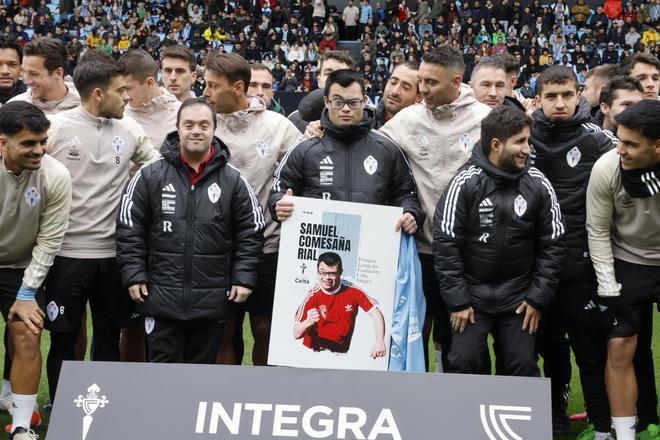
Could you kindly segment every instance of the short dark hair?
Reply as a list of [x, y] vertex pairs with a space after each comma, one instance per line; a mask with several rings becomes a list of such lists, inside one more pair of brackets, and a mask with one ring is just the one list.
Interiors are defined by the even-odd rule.
[[23, 50], [24, 56], [37, 56], [44, 59], [44, 65], [50, 76], [56, 69], [61, 68], [66, 72], [68, 67], [68, 54], [62, 41], [58, 39], [47, 37], [39, 37], [41, 38], [36, 38], [26, 44]]
[[23, 48], [19, 45], [15, 39], [10, 37], [6, 35], [0, 35], [0, 49], [9, 49], [14, 50], [18, 53], [19, 63], [22, 63], [23, 55]]
[[98, 49], [91, 49], [86, 51], [84, 55], [81, 57], [80, 62], [81, 63], [92, 61], [99, 61], [104, 62], [115, 63], [115, 59], [107, 53]]
[[158, 67], [155, 59], [147, 51], [140, 49], [129, 49], [119, 60], [119, 64], [126, 76], [131, 75], [142, 84], [150, 77], [156, 79]]
[[477, 74], [481, 69], [486, 68], [492, 68], [502, 70], [507, 76], [507, 71], [502, 63], [498, 61], [493, 57], [486, 56], [481, 58], [478, 63], [474, 66], [470, 80], [474, 79]]
[[635, 65], [639, 63], [645, 64], [653, 66], [660, 72], [660, 60], [655, 56], [650, 54], [642, 53], [636, 53], [633, 57], [629, 58], [629, 62], [625, 63], [622, 63], [622, 68], [626, 69], [626, 74], [630, 75]]
[[615, 120], [619, 126], [624, 126], [630, 129], [636, 130], [640, 130], [643, 136], [654, 141], [660, 140], [660, 124], [658, 124], [658, 116], [660, 113], [660, 101], [652, 99], [644, 99], [630, 106], [619, 114], [615, 116]]
[[515, 56], [508, 53], [497, 53], [490, 56], [493, 60], [501, 65], [507, 75], [511, 76], [518, 73], [518, 70], [520, 66]]
[[15, 135], [21, 131], [26, 129], [34, 133], [41, 133], [48, 130], [51, 123], [42, 110], [30, 103], [23, 101], [12, 101], [0, 107], [0, 135], [6, 135], [11, 136]]
[[244, 84], [244, 92], [247, 93], [251, 76], [251, 72], [249, 63], [244, 58], [237, 54], [231, 53], [225, 53], [213, 52], [207, 57], [206, 64], [206, 68], [218, 75], [226, 77], [231, 84], [242, 80]]
[[325, 83], [324, 96], [328, 98], [330, 89], [333, 84], [337, 84], [344, 88], [356, 83], [360, 86], [361, 94], [365, 95], [365, 87], [363, 75], [361, 73], [348, 69], [342, 69], [335, 71], [329, 75]]
[[537, 89], [537, 95], [541, 96], [543, 87], [547, 84], [564, 84], [568, 82], [573, 82], [575, 86], [575, 90], [578, 91], [578, 79], [573, 69], [565, 66], [557, 65], [553, 65], [544, 70], [538, 77], [536, 85]]
[[177, 129], [179, 125], [182, 112], [185, 108], [190, 107], [196, 105], [201, 105], [207, 107], [211, 111], [214, 128], [214, 132], [217, 127], [217, 121], [216, 112], [214, 108], [206, 98], [200, 97], [192, 98], [184, 100], [178, 110], [176, 123]]
[[96, 60], [81, 63], [77, 66], [74, 72], [73, 77], [74, 84], [82, 99], [85, 100], [89, 98], [95, 88], [100, 88], [105, 91], [108, 87], [111, 81], [116, 77], [124, 74], [120, 66], [116, 63], [112, 63]]
[[431, 51], [424, 54], [422, 58], [422, 62], [438, 65], [446, 69], [456, 71], [462, 75], [465, 70], [465, 65], [462, 54], [459, 50], [448, 45], [443, 45], [441, 46], [437, 46]]
[[409, 60], [395, 67], [404, 66], [412, 70], [419, 70], [420, 63], [418, 61], [410, 60]]
[[616, 96], [616, 91], [621, 90], [638, 91], [642, 94], [644, 90], [643, 87], [639, 80], [631, 77], [622, 76], [615, 78], [605, 85], [600, 94], [599, 103], [605, 103], [611, 107]]
[[338, 269], [341, 273], [342, 269], [342, 262], [341, 258], [337, 253], [333, 252], [325, 252], [318, 256], [317, 266], [317, 270], [321, 262], [325, 263], [328, 266], [338, 266]]
[[196, 61], [194, 52], [189, 48], [181, 44], [176, 44], [168, 47], [161, 52], [161, 60], [167, 58], [171, 58], [180, 59], [188, 63], [190, 68], [191, 72], [195, 72], [196, 68]]
[[481, 122], [481, 146], [486, 156], [488, 156], [491, 150], [491, 140], [497, 138], [503, 143], [513, 136], [519, 133], [526, 127], [531, 128], [533, 121], [531, 117], [521, 110], [510, 106], [499, 106], [492, 110]]
[[338, 50], [332, 51], [326, 50], [320, 55], [318, 67], [319, 66], [318, 72], [321, 72], [321, 67], [325, 61], [332, 59], [345, 64], [352, 70], [355, 69], [355, 63], [353, 59], [347, 51], [343, 50]]
[[620, 70], [620, 66], [616, 64], [603, 64], [595, 67], [589, 70], [585, 75], [585, 80], [594, 77], [601, 81], [608, 81], [619, 75], [621, 75]]
[[254, 63], [250, 65], [251, 70], [256, 71], [264, 71], [268, 72], [271, 76], [272, 77], [273, 76], [271, 70], [265, 65], [261, 63]]

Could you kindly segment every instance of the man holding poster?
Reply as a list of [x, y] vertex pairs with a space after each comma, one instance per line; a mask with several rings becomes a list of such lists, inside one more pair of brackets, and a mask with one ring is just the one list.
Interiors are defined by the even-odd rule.
[[324, 100], [325, 104], [320, 123], [325, 132], [324, 138], [312, 138], [299, 143], [291, 148], [276, 171], [268, 205], [273, 218], [281, 222], [290, 217], [293, 210], [293, 203], [289, 198], [283, 199], [284, 194], [318, 198], [403, 207], [404, 213], [395, 227], [411, 235], [423, 224], [425, 216], [418, 200], [416, 186], [409, 166], [402, 152], [392, 140], [371, 130], [374, 114], [365, 110], [366, 102], [364, 80], [359, 73], [345, 69], [334, 72], [327, 77]]
[[377, 301], [367, 295], [363, 290], [351, 283], [341, 279], [342, 271], [342, 261], [340, 256], [333, 252], [325, 252], [319, 256], [317, 266], [319, 281], [311, 290], [297, 311], [293, 333], [295, 339], [302, 339], [305, 346], [315, 351], [328, 350], [335, 353], [345, 353], [349, 350], [359, 307], [369, 314], [374, 324], [375, 342], [370, 356], [374, 359], [384, 356], [386, 352], [384, 339], [385, 335], [385, 325], [384, 318], [378, 307]]

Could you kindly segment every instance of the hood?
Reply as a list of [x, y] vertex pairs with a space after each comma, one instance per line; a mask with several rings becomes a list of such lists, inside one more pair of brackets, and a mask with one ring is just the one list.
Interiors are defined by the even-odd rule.
[[456, 119], [456, 110], [462, 107], [470, 105], [476, 102], [472, 88], [464, 83], [460, 84], [459, 97], [454, 101], [448, 104], [447, 104], [433, 108], [428, 107], [424, 101], [424, 105], [427, 109], [427, 111], [431, 113], [432, 117], [438, 120], [452, 119]]
[[363, 120], [359, 123], [354, 125], [342, 126], [340, 127], [333, 124], [329, 119], [328, 113], [327, 109], [324, 109], [321, 115], [321, 125], [325, 130], [326, 135], [344, 142], [349, 141], [353, 142], [365, 137], [369, 134], [374, 123], [375, 111], [373, 108], [367, 107], [364, 111]]
[[243, 132], [250, 126], [250, 118], [254, 115], [260, 112], [267, 111], [266, 106], [264, 101], [257, 97], [250, 97], [248, 100], [249, 107], [247, 109], [238, 111], [230, 114], [218, 114], [217, 117], [219, 125], [226, 127], [229, 131], [235, 134]]
[[530, 159], [527, 160], [523, 169], [519, 171], [507, 171], [496, 167], [486, 156], [481, 145], [481, 141], [478, 141], [473, 148], [470, 163], [480, 167], [496, 182], [498, 186], [507, 185], [511, 184], [517, 181], [526, 173], [530, 166]]
[[68, 90], [64, 98], [58, 101], [42, 101], [42, 100], [33, 98], [32, 94], [32, 90], [28, 88], [27, 94], [28, 100], [44, 112], [56, 112], [63, 111], [78, 107], [81, 103], [79, 94], [72, 83], [64, 82]]
[[[164, 159], [172, 164], [177, 168], [183, 167], [179, 143], [180, 141], [179, 134], [176, 130], [168, 134], [161, 147], [160, 152]], [[214, 136], [212, 142], [214, 149], [214, 154], [205, 171], [212, 171], [226, 164], [229, 160], [230, 156], [230, 152], [228, 148], [218, 137]]]
[[591, 108], [585, 98], [581, 97], [575, 114], [567, 120], [556, 122], [548, 119], [540, 108], [534, 111], [532, 115], [534, 122], [533, 132], [535, 137], [539, 137], [542, 139], [551, 139], [554, 141], [560, 141], [574, 137], [575, 129], [584, 123], [590, 122], [591, 116]]
[[155, 97], [141, 107], [136, 108], [134, 107], [128, 107], [131, 111], [135, 112], [152, 113], [154, 108], [168, 108], [166, 109], [174, 108], [179, 102], [177, 98], [165, 89], [166, 88], [160, 87], [161, 95]]
[[508, 96], [506, 96], [502, 105], [518, 109], [524, 112], [526, 112], [525, 108], [522, 104], [517, 98]]
[[324, 94], [324, 89], [319, 88], [312, 91], [303, 97], [299, 104], [298, 109], [300, 115], [305, 121], [309, 122], [319, 120], [324, 109], [324, 104], [323, 100]]

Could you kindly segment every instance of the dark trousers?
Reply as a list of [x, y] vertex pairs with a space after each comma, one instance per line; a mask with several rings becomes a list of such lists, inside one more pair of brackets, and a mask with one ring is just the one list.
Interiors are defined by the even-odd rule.
[[[433, 324], [433, 341], [442, 345], [442, 357], [443, 371], [447, 371], [448, 365], [447, 356], [451, 347], [451, 330], [449, 322], [449, 314], [446, 306], [441, 297], [441, 293], [439, 283], [435, 272], [433, 255], [427, 254], [419, 254], [422, 272], [422, 283], [427, 306], [425, 320], [431, 322], [425, 322], [424, 327]], [[429, 340], [428, 336], [425, 334], [424, 340], [426, 368], [427, 372], [429, 368], [429, 354], [428, 350]]]
[[525, 314], [515, 314], [515, 311], [493, 315], [485, 314], [475, 311], [475, 323], [467, 325], [462, 334], [452, 330], [452, 345], [448, 356], [449, 366], [448, 373], [479, 374], [490, 374], [491, 364], [487, 341], [488, 334], [492, 334], [498, 344], [500, 350], [502, 374], [512, 376], [539, 377], [539, 371], [536, 361], [535, 349], [536, 345], [536, 335], [530, 335], [528, 331], [522, 331], [522, 325]]
[[652, 303], [643, 309], [636, 354], [635, 352], [634, 364], [638, 387], [638, 393], [637, 412], [641, 429], [645, 429], [650, 424], [659, 424], [657, 409], [658, 403], [658, 397], [656, 389], [653, 354], [651, 348], [651, 344], [653, 332], [653, 305]]
[[560, 282], [557, 287], [555, 300], [543, 316], [539, 350], [540, 354], [544, 359], [544, 374], [551, 379], [552, 412], [566, 411], [568, 403], [571, 369], [569, 343], [573, 350], [578, 368], [588, 416], [597, 431], [610, 432], [610, 419], [609, 406], [604, 379], [604, 373], [607, 356], [607, 334], [600, 324], [597, 291], [595, 279], [579, 283]]
[[178, 363], [215, 364], [217, 352], [219, 348], [223, 330], [224, 322], [217, 319], [184, 321], [161, 318], [145, 318], [145, 326], [147, 349], [147, 358], [149, 362], [160, 363]]

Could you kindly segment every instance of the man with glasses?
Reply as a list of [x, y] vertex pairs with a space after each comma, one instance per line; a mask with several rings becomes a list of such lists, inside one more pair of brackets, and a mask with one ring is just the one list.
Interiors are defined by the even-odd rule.
[[364, 82], [361, 74], [347, 69], [341, 69], [330, 74], [326, 83], [324, 100], [325, 106], [321, 118], [321, 126], [326, 132], [322, 138], [312, 138], [294, 145], [285, 156], [275, 173], [268, 206], [274, 220], [281, 222], [291, 216], [294, 206], [289, 196], [294, 194], [299, 196], [403, 207], [404, 213], [394, 226], [398, 230], [402, 228], [407, 234], [414, 234], [419, 226], [423, 225], [425, 215], [421, 208], [411, 170], [401, 150], [392, 140], [371, 130], [375, 111], [366, 108], [366, 100]]
[[319, 256], [317, 267], [319, 278], [318, 284], [312, 289], [296, 312], [295, 323], [293, 333], [295, 339], [302, 339], [305, 346], [315, 351], [322, 351], [326, 350], [336, 353], [345, 353], [349, 351], [359, 307], [365, 311], [373, 321], [375, 341], [370, 356], [374, 359], [385, 356], [386, 350], [384, 339], [385, 335], [385, 327], [384, 318], [378, 307], [378, 303], [361, 289], [349, 282], [341, 279], [342, 269], [342, 261], [340, 256], [333, 252], [325, 252]]

